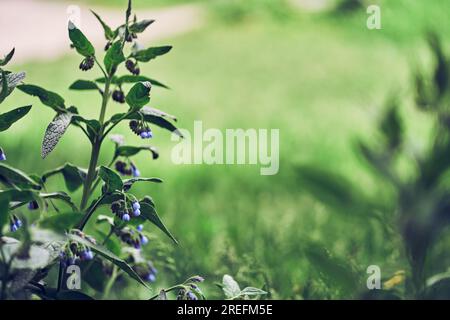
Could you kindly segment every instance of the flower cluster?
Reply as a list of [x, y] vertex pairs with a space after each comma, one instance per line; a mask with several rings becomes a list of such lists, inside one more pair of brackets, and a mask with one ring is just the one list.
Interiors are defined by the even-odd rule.
[[130, 129], [137, 135], [141, 137], [143, 139], [148, 139], [153, 137], [153, 135], [152, 131], [145, 122], [141, 121], [133, 120], [131, 120], [129, 124]]
[[6, 155], [3, 150], [4, 149], [0, 148], [0, 161], [5, 161], [6, 159]]
[[10, 218], [10, 230], [11, 232], [15, 232], [22, 226], [22, 222], [17, 216], [13, 215]]
[[94, 64], [94, 57], [90, 56], [83, 59], [83, 60], [80, 64], [79, 68], [83, 71], [87, 71], [93, 68]]
[[112, 94], [112, 99], [117, 102], [121, 103], [125, 103], [125, 95], [121, 88], [114, 90]]
[[[68, 241], [63, 248], [60, 253], [60, 260], [63, 264], [68, 265], [73, 265], [77, 263], [77, 261], [88, 261], [93, 259], [94, 255], [90, 248], [86, 246], [75, 241]], [[73, 233], [85, 239], [92, 244], [96, 244], [96, 240], [93, 237], [89, 236], [78, 230], [72, 230], [72, 234]]]
[[133, 162], [130, 162], [130, 167], [128, 167], [127, 163], [124, 162], [119, 160], [115, 164], [115, 169], [121, 174], [127, 176], [139, 177], [141, 174], [139, 170]]
[[28, 203], [27, 208], [32, 211], [39, 209], [39, 206], [37, 201], [32, 201]]
[[140, 277], [145, 280], [150, 282], [154, 282], [156, 280], [157, 270], [154, 266], [152, 262], [148, 261], [139, 263], [133, 265], [133, 268]]
[[201, 290], [198, 286], [197, 283], [203, 282], [204, 278], [200, 276], [195, 276], [190, 278], [184, 283], [182, 287], [178, 292], [177, 296], [177, 300], [197, 300], [200, 298], [198, 297], [204, 298], [204, 296]]
[[140, 67], [139, 69], [137, 61], [135, 62], [134, 62], [130, 59], [128, 59], [125, 64], [126, 67], [128, 71], [134, 75], [139, 75], [140, 73]]
[[130, 221], [131, 217], [131, 216], [136, 217], [140, 216], [141, 212], [140, 211], [140, 206], [139, 202], [135, 201], [132, 202], [130, 206], [124, 199], [113, 202], [111, 205], [111, 210], [117, 217], [123, 221]]

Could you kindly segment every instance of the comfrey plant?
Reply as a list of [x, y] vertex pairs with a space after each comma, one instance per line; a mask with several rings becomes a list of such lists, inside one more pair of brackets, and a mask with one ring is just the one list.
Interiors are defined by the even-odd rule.
[[[397, 100], [391, 100], [379, 126], [379, 138], [375, 144], [359, 143], [360, 152], [373, 169], [376, 176], [382, 178], [384, 193], [370, 196], [364, 194], [359, 186], [352, 185], [345, 177], [314, 168], [305, 168], [300, 171], [304, 185], [309, 187], [315, 196], [332, 206], [336, 211], [341, 210], [352, 215], [353, 220], [361, 220], [370, 236], [374, 236], [374, 230], [383, 235], [370, 245], [386, 256], [394, 256], [396, 261], [387, 262], [376, 268], [382, 271], [378, 276], [386, 281], [375, 281], [372, 290], [364, 292], [366, 281], [361, 279], [361, 274], [365, 274], [366, 264], [362, 273], [349, 273], [350, 267], [343, 269], [327, 256], [320, 256], [320, 260], [328, 263], [328, 271], [333, 270], [329, 277], [345, 279], [350, 293], [361, 292], [360, 298], [369, 299], [443, 299], [450, 299], [450, 277], [448, 261], [448, 228], [450, 221], [450, 192], [449, 186], [450, 154], [450, 115], [448, 106], [450, 102], [450, 63], [437, 36], [430, 33], [428, 41], [436, 64], [431, 73], [420, 72], [416, 74], [414, 86], [416, 94], [415, 99], [416, 107], [431, 118], [434, 130], [427, 147], [422, 150], [412, 150], [405, 138], [406, 122], [399, 111]], [[401, 248], [386, 246], [387, 243], [402, 244]], [[392, 270], [400, 267], [398, 272], [386, 274], [385, 270]], [[373, 250], [367, 245], [365, 254], [371, 254]], [[375, 222], [376, 230], [371, 229], [369, 222]], [[405, 175], [405, 167], [411, 170]]]
[[[78, 27], [69, 21], [68, 32], [72, 47], [82, 58], [79, 68], [87, 72], [97, 66], [103, 76], [95, 80], [77, 80], [69, 88], [73, 90], [93, 90], [99, 92], [101, 99], [99, 119], [85, 119], [75, 106], [68, 107], [64, 99], [58, 94], [35, 85], [23, 83], [24, 73], [16, 74], [1, 70], [1, 80], [0, 103], [17, 87], [22, 92], [38, 98], [43, 105], [54, 110], [56, 115], [47, 128], [42, 145], [42, 159], [49, 155], [70, 126], [78, 128], [91, 143], [91, 155], [87, 170], [69, 163], [58, 168], [45, 172], [42, 176], [30, 175], [5, 164], [6, 156], [4, 149], [0, 149], [0, 182], [4, 187], [0, 192], [0, 265], [1, 299], [28, 298], [33, 294], [44, 299], [90, 299], [88, 295], [77, 290], [81, 281], [107, 297], [112, 286], [123, 275], [127, 275], [147, 288], [149, 283], [156, 280], [157, 270], [140, 250], [153, 236], [144, 225], [152, 223], [176, 243], [175, 239], [160, 219], [150, 196], [139, 199], [129, 191], [136, 182], [161, 183], [160, 178], [144, 178], [131, 158], [142, 151], [149, 151], [154, 159], [159, 158], [156, 149], [147, 145], [141, 146], [126, 145], [121, 135], [109, 135], [116, 126], [127, 121], [130, 129], [142, 139], [150, 139], [153, 135], [152, 128], [159, 127], [176, 134], [181, 135], [171, 121], [177, 121], [173, 116], [148, 106], [152, 86], [167, 87], [161, 83], [140, 74], [140, 65], [167, 53], [171, 50], [170, 46], [143, 48], [137, 42], [138, 35], [155, 21], [138, 19], [132, 15], [131, 0], [126, 11], [124, 24], [115, 29], [110, 28], [97, 14], [93, 12], [103, 28], [107, 43], [102, 63], [99, 53]], [[4, 131], [28, 112], [32, 106], [28, 106], [0, 115], [0, 130]], [[203, 281], [197, 276], [174, 288], [184, 288], [186, 299], [205, 298], [197, 286], [192, 284]], [[115, 143], [114, 155], [108, 165], [99, 164], [100, 152], [107, 136]], [[62, 175], [68, 192], [48, 192], [46, 182], [55, 175]], [[111, 99], [123, 105], [124, 112], [116, 114], [107, 120], [107, 111]], [[109, 208], [110, 214], [98, 216], [95, 224], [90, 223], [94, 214], [101, 207]], [[69, 194], [81, 188], [83, 193], [78, 206]], [[1, 68], [13, 57], [13, 51], [0, 61]], [[128, 75], [118, 75], [121, 66], [126, 66]], [[84, 230], [89, 222], [93, 234], [86, 234]], [[58, 208], [61, 201], [66, 209]]]

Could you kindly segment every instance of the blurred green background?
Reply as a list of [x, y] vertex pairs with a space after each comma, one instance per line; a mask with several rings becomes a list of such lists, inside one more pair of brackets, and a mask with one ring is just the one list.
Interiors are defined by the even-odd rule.
[[[371, 222], [354, 219], [322, 205], [305, 191], [297, 175], [297, 166], [311, 164], [345, 174], [366, 193], [380, 192], [388, 202], [390, 192], [368, 174], [368, 167], [354, 152], [354, 138], [362, 138], [368, 141], [378, 139], [373, 130], [387, 95], [395, 93], [404, 98], [402, 108], [410, 110], [411, 66], [429, 59], [423, 40], [426, 30], [433, 29], [445, 34], [450, 28], [450, 23], [446, 16], [450, 9], [450, 1], [388, 0], [373, 1], [382, 7], [382, 30], [367, 30], [366, 25], [367, 14], [364, 6], [347, 11], [327, 6], [325, 10], [311, 11], [292, 2], [267, 0], [192, 1], [206, 10], [205, 23], [197, 30], [155, 43], [174, 45], [174, 50], [167, 56], [157, 59], [143, 68], [142, 73], [168, 84], [173, 90], [154, 88], [151, 105], [176, 115], [180, 127], [192, 129], [194, 120], [202, 120], [204, 128], [280, 128], [280, 172], [274, 176], [260, 176], [258, 166], [241, 166], [173, 165], [170, 160], [172, 143], [167, 132], [156, 129], [152, 144], [160, 149], [161, 158], [153, 162], [147, 153], [138, 156], [135, 161], [144, 176], [158, 176], [164, 180], [164, 184], [135, 186], [135, 194], [151, 194], [162, 218], [181, 244], [176, 247], [155, 228], [154, 233], [158, 238], [149, 248], [161, 273], [154, 287], [164, 287], [198, 273], [206, 278], [206, 296], [219, 299], [223, 295], [215, 285], [225, 273], [232, 274], [241, 284], [270, 289], [271, 298], [300, 299], [306, 296], [305, 290], [312, 286], [316, 298], [350, 298], [351, 293], [336, 289], [316, 272], [316, 267], [304, 254], [303, 245], [311, 241], [319, 242], [337, 257], [347, 260], [363, 278], [368, 264], [379, 264], [394, 272], [405, 267], [394, 241], [387, 241], [375, 233], [368, 233]], [[0, 141], [11, 163], [27, 172], [40, 173], [68, 161], [86, 168], [89, 154], [87, 141], [80, 140], [80, 132], [71, 127], [53, 153], [45, 160], [40, 159], [40, 144], [45, 129], [54, 114], [38, 102], [17, 91], [7, 101], [5, 107], [10, 108], [33, 103], [31, 114], [0, 136]], [[96, 93], [73, 92], [67, 89], [75, 79], [96, 78], [97, 71], [86, 74], [78, 70], [79, 57], [72, 53], [50, 62], [31, 61], [12, 67], [13, 71], [26, 70], [28, 83], [37, 84], [60, 94], [83, 113], [95, 117], [99, 111], [100, 96]], [[409, 122], [414, 128], [410, 141], [420, 149], [429, 134], [428, 118], [408, 111]], [[114, 295], [123, 298], [144, 298], [149, 295], [132, 283], [125, 290], [114, 290]], [[163, 7], [191, 1], [137, 1], [137, 8]], [[83, 5], [125, 6], [125, 0], [71, 1]], [[106, 142], [101, 158], [104, 164], [112, 157], [113, 143]], [[127, 143], [141, 143], [124, 125], [115, 131], [127, 135]], [[51, 190], [63, 189], [63, 181], [56, 178], [48, 185]], [[108, 114], [125, 110], [125, 106], [112, 103]]]

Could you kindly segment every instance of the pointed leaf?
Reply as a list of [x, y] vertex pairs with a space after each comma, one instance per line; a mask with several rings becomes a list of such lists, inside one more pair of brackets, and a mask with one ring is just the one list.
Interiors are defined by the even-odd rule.
[[134, 23], [130, 25], [129, 29], [131, 33], [140, 33], [144, 32], [146, 28], [150, 25], [156, 21], [154, 20], [143, 20]]
[[0, 66], [5, 66], [12, 58], [15, 52], [15, 48], [14, 48], [3, 58], [5, 59], [0, 59]]
[[71, 164], [68, 163], [63, 166], [53, 170], [47, 172], [42, 176], [42, 180], [45, 182], [48, 178], [56, 174], [60, 173], [63, 175], [67, 189], [71, 192], [76, 191], [84, 182], [86, 175], [86, 171]]
[[[26, 75], [25, 72], [13, 73], [8, 73], [4, 71], [2, 71], [0, 77], [1, 86], [0, 87], [0, 103], [5, 100], [5, 99], [14, 89], [17, 86], [24, 80]], [[5, 79], [5, 81], [2, 80]]]
[[162, 231], [171, 239], [176, 243], [174, 244], [178, 244], [177, 240], [174, 237], [163, 223], [157, 213], [155, 208], [146, 202], [142, 201], [140, 202], [141, 208], [141, 213], [142, 217], [150, 221]]
[[121, 156], [126, 157], [130, 157], [135, 155], [142, 151], [150, 151], [152, 154], [153, 159], [158, 159], [159, 155], [157, 151], [154, 147], [148, 146], [142, 146], [138, 147], [132, 146], [125, 146], [121, 145], [116, 148], [115, 156], [117, 157]]
[[108, 192], [118, 191], [122, 190], [123, 186], [122, 180], [121, 179], [119, 175], [112, 170], [104, 166], [101, 166], [99, 171], [99, 175], [101, 179], [105, 182]]
[[61, 96], [56, 93], [47, 90], [35, 85], [28, 85], [24, 84], [17, 87], [20, 90], [27, 94], [38, 97], [43, 104], [50, 107], [59, 113], [65, 109], [65, 101]]
[[94, 56], [95, 54], [95, 50], [93, 46], [89, 40], [86, 37], [70, 20], [69, 22], [68, 29], [69, 33], [69, 37], [74, 47], [77, 51], [80, 54], [86, 57]]
[[86, 80], [76, 80], [69, 88], [69, 89], [74, 90], [99, 90], [99, 88], [95, 82]]
[[169, 52], [172, 48], [172, 46], [163, 46], [159, 47], [151, 47], [147, 49], [138, 51], [131, 55], [138, 61], [143, 62], [147, 62], [157, 57], [165, 54]]
[[134, 85], [133, 86], [128, 93], [125, 100], [132, 110], [138, 110], [141, 108], [150, 101], [150, 99], [151, 83], [147, 81], [148, 82], [139, 82]]
[[125, 61], [125, 57], [123, 53], [122, 41], [115, 41], [117, 42], [113, 43], [106, 53], [104, 58], [104, 62], [106, 69], [106, 71], [110, 74], [114, 73], [114, 69], [121, 63]]
[[6, 130], [11, 127], [10, 126], [23, 117], [30, 111], [31, 107], [32, 106], [24, 106], [26, 107], [21, 107], [8, 112], [0, 115], [0, 132]]
[[111, 262], [147, 288], [149, 288], [146, 282], [140, 278], [140, 277], [125, 261], [118, 257], [107, 249], [99, 245], [95, 245], [85, 239], [73, 234], [68, 234], [68, 238], [75, 241], [88, 247], [93, 251]]
[[30, 188], [40, 190], [41, 186], [29, 176], [23, 172], [19, 170], [9, 166], [3, 163], [0, 163], [0, 179], [21, 188]]
[[92, 10], [91, 11], [100, 23], [102, 26], [104, 30], [104, 34], [106, 39], [109, 40], [113, 40], [115, 36], [115, 34], [109, 26], [103, 21], [99, 15]]

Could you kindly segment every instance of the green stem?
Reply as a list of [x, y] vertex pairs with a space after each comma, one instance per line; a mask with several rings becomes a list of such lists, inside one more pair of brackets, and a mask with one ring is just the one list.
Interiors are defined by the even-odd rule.
[[116, 267], [117, 266], [113, 266], [112, 274], [105, 287], [104, 292], [102, 296], [102, 300], [106, 299], [108, 297], [118, 275], [118, 271]]
[[[102, 141], [102, 136], [104, 128], [104, 122], [108, 101], [110, 94], [109, 90], [110, 88], [111, 79], [108, 77], [105, 82], [105, 88], [103, 93], [102, 104], [100, 113], [99, 120], [101, 127], [100, 131], [94, 141], [92, 147], [91, 158], [85, 183], [83, 191], [83, 194], [80, 206], [80, 210], [85, 211], [88, 200], [91, 194], [91, 190], [92, 184], [96, 177], [96, 169], [99, 157]], [[84, 221], [86, 217], [89, 213], [87, 213], [83, 219]], [[84, 222], [83, 226], [83, 228], [85, 224]]]

